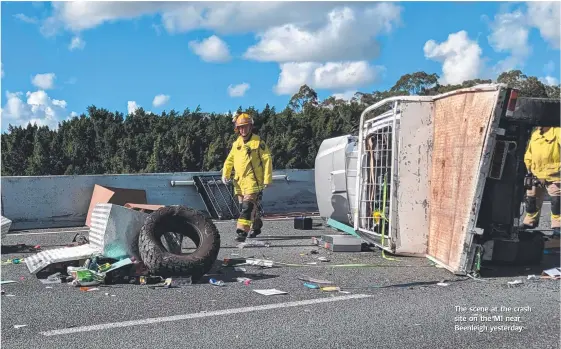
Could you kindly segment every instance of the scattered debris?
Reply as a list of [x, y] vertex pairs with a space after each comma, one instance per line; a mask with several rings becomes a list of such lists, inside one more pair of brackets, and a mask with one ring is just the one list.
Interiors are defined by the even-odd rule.
[[224, 258], [222, 265], [223, 266], [232, 266], [240, 264], [246, 264], [246, 259], [244, 258]]
[[558, 268], [553, 268], [546, 270], [543, 271], [542, 275], [546, 275], [552, 277], [552, 278], [556, 278], [561, 277], [561, 268], [557, 267]]
[[439, 286], [444, 286], [442, 287], [449, 286], [449, 284], [444, 282], [440, 282], [436, 284]]
[[247, 286], [251, 283], [252, 279], [244, 277], [238, 277], [236, 280], [241, 283], [242, 283]]
[[282, 291], [275, 289], [264, 289], [258, 290], [254, 289], [253, 291], [263, 295], [269, 296], [273, 295], [277, 295], [288, 294], [288, 292]]
[[326, 257], [318, 257], [318, 260], [324, 262], [329, 262], [330, 260]]
[[341, 291], [340, 287], [332, 286], [324, 286], [319, 289], [324, 292], [330, 292]]
[[234, 270], [240, 272], [246, 272], [246, 268], [240, 267], [234, 267]]
[[320, 287], [316, 284], [310, 283], [306, 282], [305, 284], [304, 282], [304, 286], [311, 289], [317, 289]]
[[332, 284], [333, 282], [326, 280], [312, 278], [308, 276], [303, 276], [296, 278], [299, 280], [317, 284]]
[[520, 285], [518, 284], [522, 284], [524, 283], [520, 280], [513, 280], [515, 281], [510, 281], [507, 283], [511, 286]]
[[0, 285], [14, 283], [16, 283], [16, 281], [10, 280], [6, 280], [4, 281], [0, 281]]
[[273, 267], [274, 263], [272, 260], [258, 259], [246, 259], [246, 263], [249, 265], [252, 265], [264, 267]]
[[259, 240], [251, 240], [249, 241], [240, 243], [236, 246], [240, 249], [242, 249], [246, 247], [270, 247], [270, 243]]
[[534, 275], [528, 275], [527, 278], [527, 280], [539, 280], [540, 278], [538, 276]]
[[319, 238], [312, 237], [312, 244], [320, 246], [333, 252], [362, 252], [362, 244], [361, 240], [354, 236], [350, 235], [324, 235]]
[[225, 283], [221, 280], [217, 280], [213, 278], [209, 279], [209, 281], [210, 285], [218, 286], [225, 286]]
[[14, 328], [17, 329], [29, 326], [27, 325], [23, 324], [25, 325], [14, 325]]

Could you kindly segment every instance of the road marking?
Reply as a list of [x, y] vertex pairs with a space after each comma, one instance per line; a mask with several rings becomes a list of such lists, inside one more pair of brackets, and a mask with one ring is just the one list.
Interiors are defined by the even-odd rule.
[[36, 235], [47, 235], [52, 234], [71, 233], [80, 233], [87, 232], [90, 230], [71, 230], [67, 231], [49, 231], [43, 232], [23, 233], [8, 233], [7, 236], [17, 236]]
[[150, 324], [176, 321], [201, 318], [235, 314], [274, 309], [285, 308], [332, 302], [372, 297], [372, 295], [360, 294], [355, 295], [351, 295], [298, 301], [272, 304], [257, 306], [211, 311], [203, 313], [195, 313], [171, 316], [119, 322], [101, 324], [97, 325], [84, 326], [41, 332], [39, 333], [45, 336], [52, 336], [61, 335], [84, 332], [105, 330], [115, 328], [127, 327]]

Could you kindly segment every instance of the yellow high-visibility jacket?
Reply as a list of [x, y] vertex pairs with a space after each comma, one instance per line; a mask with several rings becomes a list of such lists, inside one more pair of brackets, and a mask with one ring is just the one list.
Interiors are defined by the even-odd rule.
[[258, 135], [253, 134], [246, 144], [241, 136], [235, 141], [225, 161], [222, 173], [222, 177], [229, 179], [232, 173], [232, 168], [234, 171], [234, 187], [236, 195], [247, 195], [257, 193], [263, 190], [264, 185], [269, 185], [272, 181], [272, 160], [269, 148], [264, 141], [262, 141]]
[[561, 144], [561, 127], [552, 127], [542, 134], [539, 128], [533, 131], [524, 157], [524, 161], [527, 169], [539, 179], [551, 182], [559, 181], [561, 168], [560, 156]]

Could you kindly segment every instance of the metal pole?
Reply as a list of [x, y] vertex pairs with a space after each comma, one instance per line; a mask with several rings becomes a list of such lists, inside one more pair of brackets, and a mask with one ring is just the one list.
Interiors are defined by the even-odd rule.
[[[179, 186], [190, 186], [194, 185], [194, 181], [192, 180], [174, 180], [169, 182], [172, 187]], [[289, 176], [287, 175], [276, 175], [272, 176], [274, 181], [279, 180], [284, 180], [289, 181]], [[209, 181], [206, 183], [211, 184], [220, 184], [223, 182], [220, 180], [212, 180], [214, 181]]]

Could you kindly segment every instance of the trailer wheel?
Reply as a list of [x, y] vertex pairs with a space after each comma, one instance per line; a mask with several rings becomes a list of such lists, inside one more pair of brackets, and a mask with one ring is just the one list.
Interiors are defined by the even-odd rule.
[[[196, 210], [180, 206], [166, 206], [151, 213], [146, 219], [139, 236], [139, 246], [141, 259], [152, 274], [163, 277], [180, 276], [191, 276], [193, 280], [199, 279], [211, 269], [217, 258], [220, 247], [220, 235], [214, 223], [200, 212]], [[167, 232], [171, 232], [182, 235], [191, 239], [197, 247], [192, 254], [176, 254], [167, 250], [162, 243], [162, 235]]]

